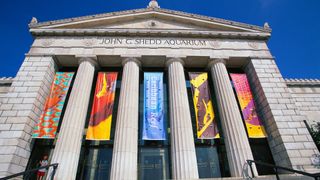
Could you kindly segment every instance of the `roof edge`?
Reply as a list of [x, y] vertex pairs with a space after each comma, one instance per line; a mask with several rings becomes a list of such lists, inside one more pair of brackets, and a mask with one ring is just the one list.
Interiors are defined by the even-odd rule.
[[291, 86], [306, 85], [320, 85], [320, 79], [303, 79], [291, 78], [287, 78], [285, 79], [284, 79], [287, 85]]
[[13, 82], [14, 78], [15, 77], [0, 77], [0, 84], [11, 84]]

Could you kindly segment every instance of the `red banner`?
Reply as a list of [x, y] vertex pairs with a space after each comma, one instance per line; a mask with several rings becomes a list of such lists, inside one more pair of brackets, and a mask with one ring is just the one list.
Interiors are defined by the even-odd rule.
[[117, 77], [117, 72], [99, 72], [97, 81], [96, 86], [94, 100], [90, 119], [86, 137], [87, 140], [110, 140], [111, 129], [112, 119], [112, 115], [114, 103]]
[[207, 73], [202, 73], [196, 72], [194, 73], [189, 73], [190, 80], [193, 97], [194, 107], [196, 116], [197, 132], [197, 137], [200, 139], [210, 139], [219, 138], [219, 134], [215, 118], [215, 116], [211, 99], [209, 90], [208, 81], [207, 82], [208, 77]]
[[234, 74], [230, 74], [240, 105], [240, 107], [242, 111], [243, 118], [244, 118], [247, 129], [248, 134], [250, 138], [263, 138], [267, 137], [264, 127], [260, 119], [258, 118], [255, 105], [254, 102], [253, 96], [250, 88], [246, 74], [236, 74], [232, 73]]
[[55, 138], [56, 133], [57, 129], [60, 119], [61, 114], [69, 88], [70, 85], [74, 74], [73, 72], [57, 72], [55, 76], [54, 80], [52, 84], [50, 94], [46, 101], [45, 106], [39, 121], [34, 130], [34, 132], [32, 136], [34, 138]]

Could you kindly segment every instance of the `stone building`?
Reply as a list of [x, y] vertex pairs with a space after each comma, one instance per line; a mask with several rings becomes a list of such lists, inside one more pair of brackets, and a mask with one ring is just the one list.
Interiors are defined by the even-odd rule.
[[[309, 172], [317, 172], [317, 168], [312, 164], [311, 157], [319, 152], [309, 132], [304, 120], [310, 125], [319, 122], [320, 110], [320, 80], [308, 80], [284, 79], [281, 74], [272, 55], [267, 46], [267, 42], [271, 35], [271, 30], [267, 23], [262, 27], [221, 19], [160, 8], [157, 2], [152, 0], [147, 8], [123, 11], [39, 23], [34, 17], [29, 25], [34, 41], [15, 78], [0, 78], [0, 177], [31, 169], [43, 154], [47, 154], [51, 163], [60, 163], [54, 179], [98, 179], [102, 177], [116, 180], [121, 179], [144, 179], [157, 178], [190, 179], [224, 177], [242, 177], [244, 172], [246, 160], [252, 159]], [[92, 141], [84, 140], [92, 105], [94, 87], [97, 72], [115, 71], [120, 73], [115, 94], [114, 113], [110, 141]], [[141, 128], [143, 109], [143, 72], [164, 72], [165, 101], [168, 138], [164, 141], [146, 141], [141, 139]], [[208, 72], [210, 89], [222, 138], [213, 140], [199, 140], [195, 135], [195, 116], [189, 80], [186, 73], [193, 72]], [[32, 139], [33, 130], [41, 117], [55, 74], [57, 72], [76, 72], [64, 106], [56, 139]], [[242, 113], [229, 74], [234, 72], [240, 72], [246, 74], [253, 95], [257, 113], [263, 124], [267, 134], [267, 138], [248, 138], [244, 124]], [[261, 175], [273, 173], [258, 166], [252, 169]]]

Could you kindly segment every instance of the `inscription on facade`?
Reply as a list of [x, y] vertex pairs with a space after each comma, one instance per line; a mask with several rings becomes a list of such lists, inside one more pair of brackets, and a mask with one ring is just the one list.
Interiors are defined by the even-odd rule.
[[103, 38], [100, 40], [100, 44], [103, 45], [157, 45], [162, 46], [160, 45], [169, 46], [206, 46], [208, 41], [204, 40], [184, 39], [170, 39], [150, 38]]

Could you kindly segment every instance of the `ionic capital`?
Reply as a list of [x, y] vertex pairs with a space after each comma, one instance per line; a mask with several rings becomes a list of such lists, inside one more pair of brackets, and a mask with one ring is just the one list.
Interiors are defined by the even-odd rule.
[[126, 63], [130, 62], [134, 62], [135, 63], [140, 67], [141, 67], [141, 62], [138, 58], [134, 57], [124, 57], [122, 60], [122, 65], [123, 67]]
[[77, 60], [79, 65], [83, 62], [88, 62], [95, 67], [98, 68], [99, 66], [97, 62], [97, 56], [91, 55], [93, 56], [87, 55], [77, 55], [75, 56]]
[[166, 62], [166, 67], [169, 67], [171, 63], [176, 62], [178, 62], [181, 63], [184, 67], [185, 63], [183, 60], [183, 59], [175, 57], [173, 58], [169, 58]]
[[226, 65], [226, 62], [228, 58], [213, 58], [215, 59], [210, 59], [207, 67], [210, 68], [214, 65], [220, 63], [221, 63], [225, 65]]

